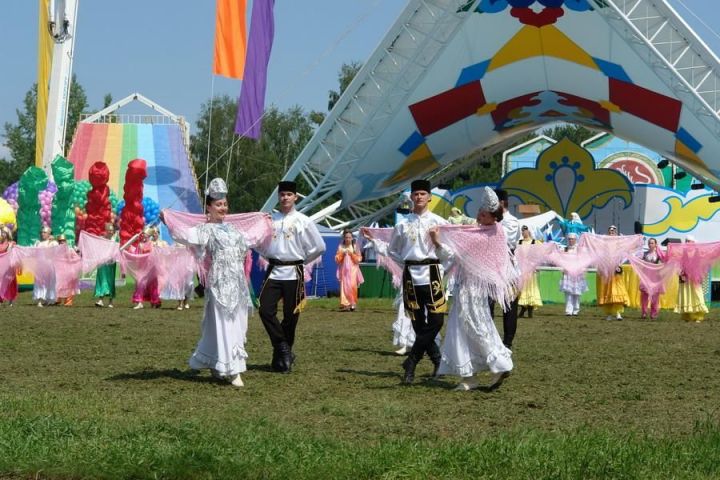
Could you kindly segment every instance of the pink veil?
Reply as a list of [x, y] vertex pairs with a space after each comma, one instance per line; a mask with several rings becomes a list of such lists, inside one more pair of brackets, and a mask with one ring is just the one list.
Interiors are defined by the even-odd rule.
[[639, 278], [641, 287], [648, 295], [653, 296], [656, 294], [664, 293], [668, 280], [678, 271], [678, 265], [674, 263], [654, 263], [648, 262], [636, 256], [630, 256], [629, 260]]
[[667, 262], [676, 264], [679, 270], [683, 272], [690, 283], [697, 284], [702, 283], [707, 276], [713, 264], [717, 262], [720, 258], [720, 242], [709, 242], [707, 243], [690, 243], [678, 244], [672, 243], [668, 245]]
[[66, 250], [56, 257], [55, 256], [56, 295], [59, 298], [66, 298], [79, 293], [79, 282], [82, 271], [82, 258], [73, 249], [66, 245], [62, 245], [58, 247]]
[[93, 272], [99, 266], [111, 263], [117, 262], [119, 258], [119, 246], [115, 241], [98, 236], [85, 231], [81, 231], [78, 243], [78, 247], [82, 255], [82, 271], [85, 273]]
[[578, 256], [590, 255], [594, 258], [594, 262], [599, 274], [604, 277], [608, 277], [613, 274], [614, 270], [627, 258], [635, 254], [643, 245], [643, 235], [617, 236], [601, 235], [590, 233], [585, 233], [581, 235], [578, 245]]
[[17, 264], [21, 265], [23, 270], [31, 272], [35, 278], [35, 282], [46, 285], [51, 283], [56, 276], [55, 265], [59, 257], [63, 256], [65, 247], [59, 245], [50, 247], [32, 247], [16, 246], [11, 250], [15, 253]]

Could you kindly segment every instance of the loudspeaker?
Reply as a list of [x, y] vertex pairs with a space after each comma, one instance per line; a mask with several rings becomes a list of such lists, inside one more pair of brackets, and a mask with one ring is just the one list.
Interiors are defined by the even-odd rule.
[[634, 233], [637, 234], [642, 234], [643, 232], [643, 225], [641, 222], [637, 221], [635, 221], [634, 224]]

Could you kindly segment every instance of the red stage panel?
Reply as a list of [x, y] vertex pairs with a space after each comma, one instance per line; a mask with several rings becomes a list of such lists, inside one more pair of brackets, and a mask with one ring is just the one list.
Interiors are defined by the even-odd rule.
[[677, 132], [682, 104], [677, 100], [633, 84], [609, 78], [610, 101], [618, 106], [625, 112], [632, 114], [649, 122], [673, 132]]
[[469, 116], [474, 115], [478, 108], [486, 104], [480, 81], [475, 81], [459, 87], [454, 88], [409, 106], [412, 115], [422, 135], [427, 136]]

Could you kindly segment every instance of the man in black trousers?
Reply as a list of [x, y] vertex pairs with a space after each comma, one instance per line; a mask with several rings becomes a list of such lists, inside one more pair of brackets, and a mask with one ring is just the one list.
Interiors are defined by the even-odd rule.
[[[411, 185], [411, 199], [414, 205], [412, 212], [396, 225], [388, 244], [384, 245], [374, 242], [376, 251], [384, 255], [388, 255], [403, 266], [403, 300], [406, 313], [411, 319], [416, 338], [407, 358], [403, 364], [404, 370], [403, 382], [410, 385], [414, 380], [416, 367], [426, 352], [434, 365], [433, 376], [436, 375], [442, 359], [441, 353], [435, 339], [443, 325], [447, 306], [442, 277], [443, 273], [433, 243], [429, 240], [428, 231], [435, 226], [447, 224], [445, 219], [431, 212], [428, 207], [432, 197], [430, 182], [426, 180], [414, 180]], [[369, 232], [363, 228], [362, 232], [368, 239], [373, 240]]]
[[[503, 208], [503, 217], [501, 224], [505, 233], [508, 246], [513, 253], [520, 238], [519, 220], [508, 211], [508, 196], [507, 191], [500, 189], [496, 189], [495, 191]], [[519, 291], [511, 304], [508, 310], [503, 312], [503, 342], [506, 347], [511, 349], [517, 327]], [[490, 302], [491, 310], [491, 314], [494, 314], [494, 302]]]
[[[323, 254], [325, 250], [325, 244], [315, 224], [305, 215], [295, 210], [295, 203], [298, 199], [296, 183], [291, 181], [280, 181], [278, 187], [279, 211], [272, 214], [272, 222], [273, 234], [268, 246], [256, 248], [262, 255], [268, 259], [269, 265], [259, 296], [260, 307], [259, 314], [273, 346], [272, 368], [277, 372], [289, 373], [296, 357], [292, 351], [295, 340], [295, 333], [300, 313], [305, 305], [304, 265], [311, 262]], [[283, 321], [279, 321], [277, 315], [278, 305], [281, 299], [283, 303]]]

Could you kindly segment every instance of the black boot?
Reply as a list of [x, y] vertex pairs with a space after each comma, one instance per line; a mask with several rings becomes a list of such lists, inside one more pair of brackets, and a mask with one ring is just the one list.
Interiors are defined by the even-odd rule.
[[521, 306], [520, 309], [520, 311], [518, 315], [518, 318], [522, 318], [527, 310], [525, 306]]
[[290, 373], [294, 360], [294, 356], [288, 343], [282, 341], [279, 345], [279, 349], [280, 357], [283, 368], [280, 373]]
[[278, 345], [273, 348], [273, 354], [271, 364], [272, 369], [277, 372], [281, 372], [285, 370], [285, 366], [284, 366], [282, 354]]
[[530, 306], [529, 308], [528, 306], [528, 318], [533, 318], [533, 313], [534, 307]]
[[415, 358], [411, 355], [405, 359], [402, 365], [404, 369], [403, 383], [408, 384], [412, 384], [414, 380], [415, 374], [415, 370], [417, 362]]
[[272, 363], [271, 365], [274, 371], [282, 373], [289, 373], [294, 359], [289, 346], [286, 342], [281, 342], [276, 346], [274, 347]]
[[433, 342], [431, 346], [428, 349], [428, 354], [434, 366], [433, 370], [432, 377], [437, 377], [438, 371], [440, 367], [442, 359], [441, 351], [440, 350], [436, 343]]

